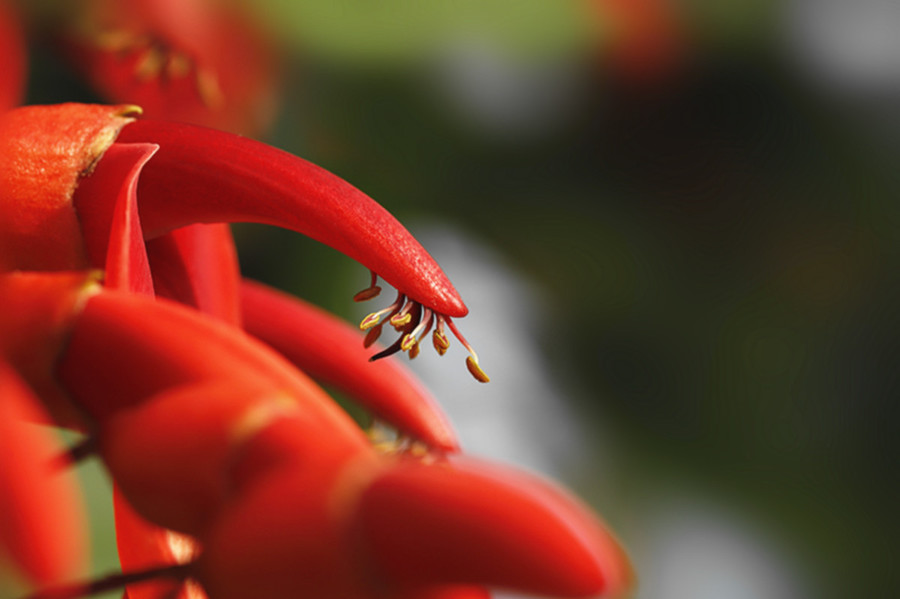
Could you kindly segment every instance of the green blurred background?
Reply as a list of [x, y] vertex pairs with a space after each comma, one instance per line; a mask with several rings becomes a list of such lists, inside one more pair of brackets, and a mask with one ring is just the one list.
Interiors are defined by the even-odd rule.
[[[494, 381], [483, 387], [468, 378], [459, 347], [441, 360], [425, 351], [413, 366], [448, 406], [468, 449], [545, 472], [573, 487], [607, 518], [633, 556], [639, 580], [638, 598], [886, 597], [898, 592], [897, 360], [900, 355], [900, 167], [900, 4], [886, 0], [686, 0], [662, 4], [676, 16], [669, 50], [636, 66], [622, 57], [618, 1], [263, 1], [251, 5], [260, 22], [285, 49], [285, 79], [279, 119], [267, 141], [320, 164], [372, 195], [411, 229], [444, 267], [472, 310], [461, 326]], [[342, 256], [296, 235], [256, 226], [236, 226], [244, 271], [357, 320], [365, 313], [349, 297], [367, 284], [367, 271]], [[32, 48], [30, 103], [95, 99], [38, 40]], [[116, 569], [115, 556], [100, 541], [98, 571]]]

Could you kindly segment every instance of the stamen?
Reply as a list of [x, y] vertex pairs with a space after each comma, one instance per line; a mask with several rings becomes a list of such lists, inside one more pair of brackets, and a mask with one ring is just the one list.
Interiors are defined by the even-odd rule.
[[371, 328], [370, 328], [365, 337], [363, 342], [364, 348], [369, 348], [377, 341], [381, 334], [383, 329], [383, 324], [379, 324]]
[[359, 325], [361, 330], [367, 330], [379, 324], [382, 318], [388, 315], [393, 315], [399, 310], [405, 299], [405, 297], [402, 293], [398, 292], [398, 296], [394, 303], [382, 310], [367, 315]]
[[381, 287], [377, 285], [377, 274], [373, 271], [371, 271], [371, 281], [370, 286], [354, 295], [353, 300], [357, 302], [367, 301], [374, 298], [379, 295], [381, 291]]
[[417, 342], [409, 348], [408, 352], [408, 356], [410, 360], [414, 359], [419, 355], [420, 351], [420, 344]]
[[438, 315], [437, 320], [437, 325], [433, 334], [433, 344], [435, 349], [439, 355], [443, 356], [449, 348], [450, 344], [449, 340], [444, 332], [444, 318], [442, 315]]
[[418, 339], [423, 336], [423, 331], [427, 331], [433, 325], [433, 313], [431, 309], [425, 308], [421, 322], [409, 333], [404, 337], [401, 347], [402, 351], [408, 351], [419, 343]]
[[401, 311], [393, 316], [389, 321], [392, 326], [399, 332], [412, 320], [411, 311], [415, 306], [419, 305], [416, 301], [410, 300], [403, 307]]
[[469, 344], [462, 335], [457, 328], [450, 317], [445, 317], [445, 321], [454, 335], [467, 350], [470, 354], [466, 361], [467, 368], [474, 378], [480, 382], [485, 383], [489, 382], [490, 378], [485, 373], [480, 366], [477, 355], [473, 348]]
[[[421, 305], [414, 301], [410, 301], [404, 306], [404, 310], [408, 310], [406, 320], [406, 324], [397, 328], [403, 333], [410, 333], [418, 324], [421, 317]], [[403, 343], [408, 335], [401, 335], [391, 346], [369, 358], [369, 361], [375, 361], [401, 351]]]

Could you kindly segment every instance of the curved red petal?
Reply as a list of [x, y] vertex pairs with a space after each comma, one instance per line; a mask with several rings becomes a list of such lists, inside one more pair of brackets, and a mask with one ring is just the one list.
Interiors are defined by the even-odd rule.
[[360, 344], [358, 330], [334, 316], [301, 300], [255, 282], [245, 281], [241, 289], [244, 326], [248, 332], [274, 348], [312, 377], [333, 385], [400, 430], [436, 448], [448, 451], [458, 450], [458, 441], [448, 419], [434, 399], [401, 363], [392, 359], [368, 362], [369, 351]]
[[259, 222], [291, 229], [321, 241], [365, 265], [408, 296], [439, 313], [454, 317], [465, 316], [467, 310], [459, 295], [435, 261], [397, 220], [371, 198], [338, 177], [300, 158], [258, 142], [211, 129], [147, 120], [133, 123], [121, 131], [119, 141], [157, 143], [161, 149], [144, 171], [139, 188], [141, 215], [146, 237], [151, 238], [188, 224], [220, 222]]
[[600, 594], [618, 596], [626, 589], [632, 576], [629, 564], [617, 542], [588, 510], [559, 490], [523, 474], [468, 460], [450, 460], [433, 464], [405, 461], [381, 475], [364, 493], [359, 510], [359, 527], [371, 560], [394, 585], [472, 583], [552, 596], [586, 597]]
[[139, 217], [136, 193], [138, 178], [144, 166], [159, 148], [152, 144], [127, 144], [113, 143], [98, 162], [92, 174], [82, 179], [74, 195], [73, 200], [81, 226], [85, 244], [92, 266], [105, 269], [105, 285], [112, 288], [153, 296], [153, 285]]
[[227, 224], [193, 225], [177, 229], [166, 235], [147, 241], [146, 245], [157, 295], [188, 305], [231, 324], [241, 326], [240, 286], [241, 281], [236, 250], [230, 228]]

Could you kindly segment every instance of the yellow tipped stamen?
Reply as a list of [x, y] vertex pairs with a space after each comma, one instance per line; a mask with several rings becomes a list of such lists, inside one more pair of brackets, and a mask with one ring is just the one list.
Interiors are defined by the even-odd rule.
[[471, 346], [462, 335], [449, 317], [445, 317], [444, 320], [454, 335], [466, 349], [470, 354], [466, 361], [467, 367], [469, 371], [477, 381], [485, 383], [491, 380], [482, 369], [479, 364], [477, 354]]
[[410, 349], [409, 347], [408, 355], [410, 360], [415, 359], [419, 355], [420, 351], [420, 345], [417, 341]]
[[449, 340], [443, 332], [439, 330], [435, 330], [432, 337], [433, 345], [435, 349], [439, 355], [443, 356], [449, 348], [450, 344]]
[[377, 274], [373, 271], [371, 271], [371, 281], [369, 287], [366, 288], [354, 295], [353, 300], [357, 302], [367, 301], [376, 297], [381, 293], [381, 287], [377, 285]]
[[417, 344], [415, 336], [411, 332], [403, 337], [401, 344], [401, 351], [408, 351]]
[[396, 313], [400, 308], [406, 298], [402, 293], [398, 293], [396, 300], [388, 307], [376, 312], [371, 313], [365, 317], [359, 325], [361, 330], [368, 330], [377, 325], [378, 325], [382, 318], [388, 315]]
[[478, 363], [477, 358], [473, 355], [469, 355], [466, 360], [466, 364], [469, 371], [476, 380], [483, 383], [487, 383], [491, 380], [482, 369]]
[[416, 303], [409, 300], [400, 312], [391, 317], [390, 323], [398, 332], [402, 331], [403, 327], [409, 323], [412, 319], [411, 311]]

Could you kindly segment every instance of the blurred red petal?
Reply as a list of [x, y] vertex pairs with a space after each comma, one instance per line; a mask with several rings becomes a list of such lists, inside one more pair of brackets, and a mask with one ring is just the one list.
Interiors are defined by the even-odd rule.
[[82, 574], [87, 566], [87, 539], [84, 513], [73, 472], [66, 470], [60, 459], [65, 450], [52, 432], [35, 423], [48, 421], [48, 417], [29, 390], [10, 367], [0, 360], [0, 476], [0, 554], [5, 554], [32, 583], [43, 585], [62, 582]]
[[202, 225], [198, 224], [177, 229], [166, 235], [151, 240], [146, 243], [157, 295], [188, 305], [231, 324], [240, 326], [241, 318], [240, 295], [240, 275], [236, 251], [230, 228], [227, 224]]
[[618, 543], [585, 507], [547, 483], [514, 471], [469, 460], [450, 460], [429, 464], [409, 460], [385, 472], [365, 491], [359, 507], [359, 524], [369, 557], [394, 585], [472, 583], [536, 594], [571, 597], [618, 596], [628, 587], [632, 571]]
[[316, 307], [258, 283], [245, 281], [241, 290], [245, 330], [270, 345], [312, 377], [334, 386], [401, 431], [436, 448], [451, 451], [458, 450], [458, 441], [448, 419], [434, 399], [401, 362], [390, 359], [368, 362], [369, 351], [360, 344], [359, 329]]

